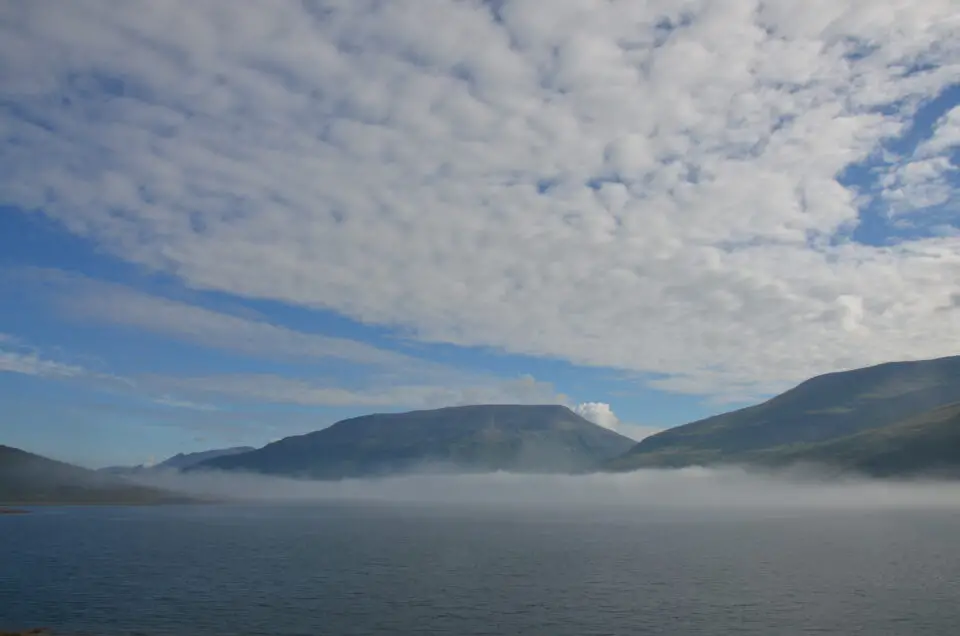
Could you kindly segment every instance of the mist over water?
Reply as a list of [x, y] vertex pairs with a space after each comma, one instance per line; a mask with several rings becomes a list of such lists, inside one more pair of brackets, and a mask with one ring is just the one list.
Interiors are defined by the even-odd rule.
[[858, 510], [881, 509], [960, 509], [960, 482], [928, 479], [904, 481], [884, 480], [850, 476], [828, 480], [814, 466], [774, 472], [761, 472], [740, 468], [697, 468], [575, 475], [537, 475], [500, 472], [485, 474], [416, 474], [376, 479], [351, 479], [339, 481], [313, 481], [240, 473], [211, 472], [185, 473], [163, 472], [137, 478], [142, 483], [196, 495], [230, 501], [262, 503], [351, 501], [454, 505], [542, 505], [570, 507], [613, 507], [723, 510], [802, 509]]

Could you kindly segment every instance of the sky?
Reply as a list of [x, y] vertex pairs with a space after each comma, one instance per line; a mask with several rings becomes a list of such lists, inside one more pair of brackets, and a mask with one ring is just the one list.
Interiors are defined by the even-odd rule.
[[548, 12], [541, 0], [341, 0], [290, 2], [75, 0], [68, 3], [0, 2], [0, 442], [90, 466], [156, 461], [177, 452], [246, 444], [257, 446], [358, 414], [474, 403], [560, 403], [633, 438], [764, 399], [817, 374], [885, 362], [960, 354], [960, 12], [954, 0], [551, 0]]

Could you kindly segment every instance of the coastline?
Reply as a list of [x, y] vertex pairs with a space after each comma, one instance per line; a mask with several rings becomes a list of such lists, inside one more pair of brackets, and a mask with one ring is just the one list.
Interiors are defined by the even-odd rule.
[[34, 500], [16, 500], [0, 501], [0, 514], [27, 514], [31, 512], [28, 508], [65, 507], [101, 507], [108, 506], [143, 507], [189, 505], [206, 505], [222, 503], [222, 500], [207, 500], [191, 498], [160, 501], [101, 500], [80, 501]]

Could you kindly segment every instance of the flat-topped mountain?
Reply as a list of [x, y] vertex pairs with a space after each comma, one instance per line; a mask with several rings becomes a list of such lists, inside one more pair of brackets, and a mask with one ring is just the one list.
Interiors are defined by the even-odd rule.
[[591, 469], [631, 448], [635, 441], [593, 423], [562, 406], [476, 405], [397, 413], [368, 415], [340, 421], [328, 428], [307, 434], [285, 438], [254, 451], [204, 461], [188, 470], [217, 469], [328, 479], [377, 476], [424, 470], [448, 470], [454, 472], [488, 472], [501, 470], [516, 472], [573, 472]]

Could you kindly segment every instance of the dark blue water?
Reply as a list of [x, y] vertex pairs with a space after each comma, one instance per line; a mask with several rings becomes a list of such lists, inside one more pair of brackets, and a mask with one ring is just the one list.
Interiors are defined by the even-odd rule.
[[50, 626], [65, 634], [381, 635], [392, 634], [594, 636], [628, 634], [702, 635], [739, 634], [763, 636], [800, 634], [943, 635], [955, 633], [960, 623], [960, 514], [943, 512], [682, 513], [630, 511], [319, 504], [310, 506], [114, 508], [48, 509], [0, 519], [0, 628]]

